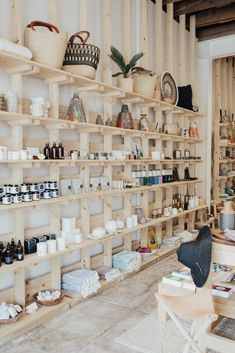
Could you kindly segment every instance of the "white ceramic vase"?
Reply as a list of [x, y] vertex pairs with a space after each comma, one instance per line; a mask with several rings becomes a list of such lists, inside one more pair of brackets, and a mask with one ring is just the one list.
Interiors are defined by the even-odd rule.
[[133, 92], [133, 79], [131, 78], [119, 78], [118, 83], [119, 88], [120, 88], [124, 90], [129, 92]]

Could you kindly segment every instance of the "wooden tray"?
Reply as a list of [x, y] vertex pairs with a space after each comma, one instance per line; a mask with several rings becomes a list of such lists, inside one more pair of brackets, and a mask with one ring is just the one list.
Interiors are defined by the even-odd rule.
[[[34, 300], [39, 304], [42, 305], [47, 306], [51, 306], [59, 304], [63, 299], [65, 297], [65, 293], [64, 293], [61, 291], [60, 290], [61, 294], [60, 298], [57, 299], [52, 301], [48, 301], [46, 300], [42, 301], [37, 299], [38, 292], [33, 295]], [[51, 289], [49, 290], [47, 291], [54, 291]], [[43, 290], [43, 292], [45, 291], [47, 290]]]
[[0, 320], [0, 325], [4, 325], [13, 324], [17, 322], [20, 318], [25, 315], [25, 312], [23, 311], [19, 313], [16, 317], [4, 320]]
[[223, 232], [220, 230], [215, 230], [213, 233], [213, 234], [212, 238], [215, 243], [219, 243], [221, 244], [235, 246], [235, 241], [230, 240], [229, 238], [225, 236]]

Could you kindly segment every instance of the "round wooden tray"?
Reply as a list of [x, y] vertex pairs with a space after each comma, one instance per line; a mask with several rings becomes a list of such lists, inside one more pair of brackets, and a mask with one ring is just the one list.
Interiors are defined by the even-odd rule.
[[19, 313], [16, 317], [4, 320], [0, 320], [0, 325], [4, 325], [13, 324], [17, 322], [20, 318], [25, 315], [25, 312], [23, 311]]
[[235, 241], [230, 240], [229, 238], [225, 236], [223, 232], [220, 230], [215, 230], [213, 233], [213, 234], [212, 238], [215, 243], [218, 243], [226, 245], [235, 246]]
[[[51, 306], [59, 304], [63, 299], [65, 297], [65, 293], [64, 293], [60, 291], [61, 293], [60, 299], [59, 297], [58, 299], [51, 301], [45, 301], [47, 300], [42, 301], [37, 299], [38, 292], [33, 295], [35, 296], [33, 296], [36, 302], [41, 305], [47, 306]], [[55, 291], [51, 289], [49, 290], [47, 291]], [[47, 290], [42, 290], [45, 291]]]

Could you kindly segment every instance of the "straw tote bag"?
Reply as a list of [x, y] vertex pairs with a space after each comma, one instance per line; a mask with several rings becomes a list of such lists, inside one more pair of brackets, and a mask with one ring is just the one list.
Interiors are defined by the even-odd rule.
[[[25, 46], [31, 50], [33, 54], [33, 60], [46, 65], [49, 66], [60, 69], [62, 66], [63, 60], [67, 45], [67, 41], [68, 35], [66, 32], [59, 32], [59, 29], [55, 26], [51, 24], [45, 22], [39, 21], [34, 21], [27, 25], [25, 32], [24, 38], [25, 42]], [[44, 27], [44, 29], [37, 29], [34, 27]]]
[[[90, 35], [89, 31], [80, 31], [71, 36], [68, 42], [67, 48], [64, 59], [63, 69], [72, 73], [93, 79], [95, 78], [97, 67], [99, 62], [100, 54], [100, 49], [93, 45], [86, 43]], [[81, 43], [73, 43], [76, 38], [80, 39]], [[85, 34], [85, 39], [81, 36]]]

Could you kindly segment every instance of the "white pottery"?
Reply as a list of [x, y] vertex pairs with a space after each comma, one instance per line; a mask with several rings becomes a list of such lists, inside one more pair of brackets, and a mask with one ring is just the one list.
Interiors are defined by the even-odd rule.
[[92, 236], [97, 237], [103, 237], [105, 234], [106, 233], [104, 228], [102, 227], [97, 227], [93, 229], [92, 232]]
[[133, 79], [131, 78], [119, 78], [118, 83], [119, 88], [120, 88], [124, 90], [129, 92], [133, 92]]
[[120, 217], [117, 217], [116, 223], [117, 229], [123, 229], [124, 227], [124, 222], [123, 221], [118, 218]]
[[105, 228], [106, 232], [112, 234], [116, 232], [117, 230], [117, 226], [116, 221], [112, 220], [110, 221], [105, 222]]

